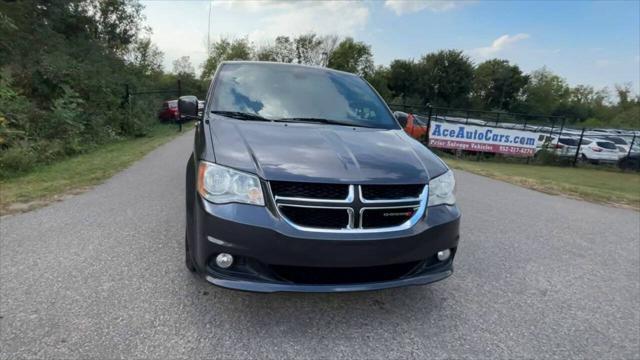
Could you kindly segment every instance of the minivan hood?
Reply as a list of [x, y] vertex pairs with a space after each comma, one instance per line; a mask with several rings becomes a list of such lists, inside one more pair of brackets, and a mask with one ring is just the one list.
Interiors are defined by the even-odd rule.
[[295, 123], [276, 123], [235, 120], [214, 116], [210, 122], [210, 127], [216, 163], [256, 174], [267, 180], [362, 184], [407, 184], [428, 182], [430, 175], [436, 176], [446, 171], [446, 166], [426, 148], [409, 137], [401, 130], [389, 130], [319, 124]]

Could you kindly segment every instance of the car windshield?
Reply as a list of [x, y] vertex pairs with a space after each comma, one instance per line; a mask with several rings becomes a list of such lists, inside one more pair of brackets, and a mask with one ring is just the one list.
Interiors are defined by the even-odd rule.
[[380, 98], [364, 80], [357, 76], [330, 70], [302, 66], [262, 63], [228, 63], [221, 66], [217, 76], [212, 101], [211, 111], [218, 113], [247, 113], [271, 120], [307, 121], [349, 125], [390, 129], [399, 127]]

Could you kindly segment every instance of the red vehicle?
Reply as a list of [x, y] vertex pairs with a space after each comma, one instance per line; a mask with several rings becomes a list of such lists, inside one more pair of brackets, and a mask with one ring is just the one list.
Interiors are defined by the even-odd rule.
[[393, 113], [402, 127], [403, 127], [404, 131], [412, 137], [419, 140], [423, 139], [426, 135], [428, 128], [426, 119], [418, 115], [397, 111]]
[[159, 120], [164, 122], [175, 121], [179, 121], [178, 104], [178, 100], [169, 100], [163, 102], [162, 109], [159, 111], [158, 116]]

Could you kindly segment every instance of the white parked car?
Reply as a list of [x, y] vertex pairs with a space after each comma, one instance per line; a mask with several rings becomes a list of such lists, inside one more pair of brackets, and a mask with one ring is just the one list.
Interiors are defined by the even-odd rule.
[[578, 149], [579, 138], [571, 137], [565, 137], [565, 136], [558, 138], [555, 136], [548, 136], [540, 135], [539, 140], [547, 141], [539, 144], [536, 152], [540, 151], [544, 151], [552, 153], [559, 157], [564, 158], [573, 158], [575, 155]]
[[614, 142], [602, 139], [583, 138], [580, 150], [582, 160], [593, 163], [608, 162], [617, 162], [619, 158], [619, 151]]
[[[631, 140], [628, 140], [622, 137], [616, 136], [607, 136], [605, 139], [614, 143], [615, 143], [617, 148], [619, 152], [619, 158], [626, 156], [629, 152]], [[636, 143], [634, 141], [634, 144], [632, 152], [634, 152], [636, 147]]]

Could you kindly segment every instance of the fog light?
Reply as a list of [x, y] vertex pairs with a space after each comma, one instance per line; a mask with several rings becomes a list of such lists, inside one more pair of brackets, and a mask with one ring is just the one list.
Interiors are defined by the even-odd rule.
[[233, 263], [234, 260], [232, 255], [225, 253], [220, 253], [216, 258], [216, 265], [221, 268], [225, 269], [230, 267]]
[[447, 260], [450, 256], [451, 255], [451, 251], [448, 249], [444, 250], [437, 253], [437, 258], [439, 261], [443, 261]]

